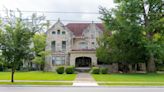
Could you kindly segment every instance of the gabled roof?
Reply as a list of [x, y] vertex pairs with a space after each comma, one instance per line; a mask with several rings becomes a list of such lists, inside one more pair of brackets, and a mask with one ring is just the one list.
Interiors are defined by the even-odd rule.
[[[81, 36], [84, 30], [85, 29], [91, 24], [89, 23], [70, 23], [66, 25], [67, 28], [71, 31], [72, 31], [75, 36]], [[100, 30], [104, 31], [104, 28], [102, 23], [94, 23]]]

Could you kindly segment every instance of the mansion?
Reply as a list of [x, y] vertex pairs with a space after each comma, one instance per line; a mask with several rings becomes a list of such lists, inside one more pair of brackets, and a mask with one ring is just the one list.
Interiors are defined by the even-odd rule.
[[45, 69], [48, 70], [52, 70], [55, 66], [60, 65], [69, 65], [77, 67], [86, 67], [97, 66], [96, 47], [97, 49], [98, 45], [96, 39], [102, 35], [104, 30], [104, 28], [102, 24], [100, 23], [69, 23], [66, 25], [64, 25], [59, 19], [46, 33], [47, 36], [46, 41], [46, 46], [45, 50], [47, 51], [51, 51], [51, 54], [47, 56], [45, 61], [46, 63]]

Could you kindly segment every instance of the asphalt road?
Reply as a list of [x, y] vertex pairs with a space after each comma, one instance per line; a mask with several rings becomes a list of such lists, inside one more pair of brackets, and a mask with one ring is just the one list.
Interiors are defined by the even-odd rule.
[[0, 87], [0, 92], [164, 92], [164, 87], [152, 87], [154, 88], [150, 87], [23, 87], [25, 86], [21, 87], [13, 87], [9, 86], [11, 87]]

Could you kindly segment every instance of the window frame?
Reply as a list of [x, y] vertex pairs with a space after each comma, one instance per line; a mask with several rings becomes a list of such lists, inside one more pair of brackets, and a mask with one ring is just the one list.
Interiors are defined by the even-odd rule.
[[62, 35], [65, 35], [67, 33], [64, 31], [62, 31]]
[[[66, 42], [67, 41], [62, 41], [62, 50], [65, 51], [66, 49]], [[63, 43], [65, 42], [65, 46]], [[63, 49], [63, 47], [64, 47], [64, 48]]]
[[54, 31], [52, 31], [52, 35], [55, 35], [57, 33]]
[[[56, 41], [51, 41], [51, 49], [52, 51], [56, 51]], [[53, 44], [54, 42], [54, 46]]]
[[57, 34], [60, 35], [60, 30], [57, 30]]

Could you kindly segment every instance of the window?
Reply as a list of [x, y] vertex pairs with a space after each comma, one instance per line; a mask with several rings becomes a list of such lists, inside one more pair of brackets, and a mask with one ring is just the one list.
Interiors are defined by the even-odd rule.
[[53, 35], [57, 33], [55, 32], [54, 30], [52, 33]]
[[65, 60], [64, 56], [56, 56], [55, 61], [55, 65], [64, 65], [65, 61]]
[[52, 41], [51, 43], [51, 47], [52, 51], [55, 51], [56, 49], [56, 41]]
[[52, 56], [52, 65], [55, 65], [55, 56]]
[[94, 35], [92, 33], [91, 35], [91, 39], [94, 39]]
[[60, 30], [57, 30], [57, 34], [60, 34]]
[[91, 47], [93, 49], [95, 49], [95, 42], [90, 43], [92, 44]]
[[80, 45], [80, 49], [87, 49], [88, 47], [86, 42], [82, 42], [78, 45]]
[[62, 50], [66, 50], [66, 41], [62, 41]]
[[62, 35], [65, 35], [65, 31], [62, 31]]

